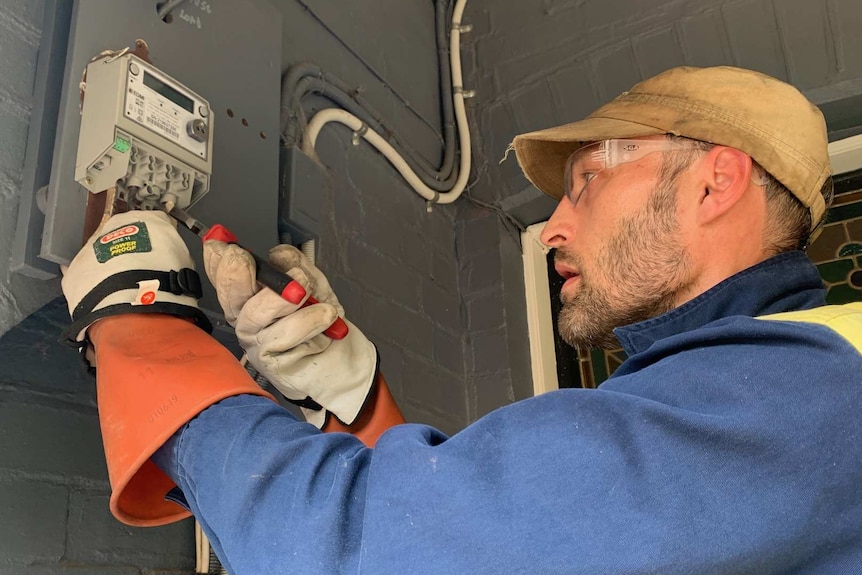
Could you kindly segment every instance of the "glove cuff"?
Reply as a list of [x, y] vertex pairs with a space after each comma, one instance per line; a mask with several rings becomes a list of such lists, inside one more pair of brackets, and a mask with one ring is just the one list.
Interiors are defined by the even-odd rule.
[[[349, 426], [355, 423], [368, 403], [375, 385], [377, 381], [380, 363], [379, 352], [374, 344], [363, 337], [367, 346], [366, 350], [361, 350], [354, 359], [354, 364], [358, 372], [366, 371], [369, 375], [364, 379], [360, 380], [359, 384], [346, 391], [342, 391], [336, 395], [332, 396], [328, 393], [331, 389], [324, 387], [314, 401], [326, 407], [326, 411], [303, 408], [302, 410], [308, 421], [321, 428], [325, 425], [327, 416], [334, 416], [342, 425]], [[374, 362], [367, 371], [361, 362], [370, 360]], [[352, 329], [358, 333], [358, 329], [350, 323]]]
[[129, 270], [112, 275], [95, 286], [71, 311], [72, 323], [63, 333], [63, 340], [72, 345], [79, 345], [84, 338], [86, 329], [96, 321], [109, 316], [132, 313], [158, 313], [190, 318], [207, 333], [212, 332], [212, 326], [208, 318], [197, 306], [197, 300], [203, 295], [199, 274], [190, 268], [184, 268], [178, 271]]
[[[333, 417], [345, 427], [352, 425], [359, 417], [367, 407], [377, 385], [380, 362], [379, 352], [374, 344], [368, 341], [374, 351], [375, 362], [370, 381], [366, 382], [356, 390], [343, 396], [338, 400], [332, 402], [337, 405], [336, 409], [341, 416], [345, 416], [349, 421], [343, 420], [339, 415], [328, 410], [310, 396], [306, 396], [302, 399], [295, 399], [287, 396], [283, 391], [279, 390], [282, 396], [288, 402], [299, 407], [308, 422], [321, 429], [326, 425], [329, 417]], [[268, 384], [278, 388], [268, 379], [249, 363], [245, 366], [247, 371], [257, 383], [263, 387]], [[355, 408], [359, 398], [363, 399], [358, 409]]]

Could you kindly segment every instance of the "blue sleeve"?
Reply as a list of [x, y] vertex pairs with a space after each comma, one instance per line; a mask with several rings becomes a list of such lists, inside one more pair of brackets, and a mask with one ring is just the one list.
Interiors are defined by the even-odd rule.
[[[861, 433], [859, 384], [824, 394], [810, 379], [840, 374], [809, 356], [787, 362], [794, 378], [777, 368], [782, 363], [738, 361], [724, 369], [707, 347], [686, 363], [662, 362], [629, 381], [627, 375], [598, 390], [560, 390], [498, 409], [450, 438], [427, 426], [408, 424], [389, 429], [371, 450], [347, 434], [323, 434], [261, 397], [237, 396], [210, 407], [189, 423], [159, 452], [156, 462], [174, 478], [232, 575], [279, 573], [363, 573], [378, 574], [501, 573], [668, 574], [749, 572], [764, 573], [809, 572], [800, 567], [828, 553], [839, 566], [860, 548], [862, 500], [858, 459], [838, 455], [855, 451]], [[721, 357], [741, 357], [745, 349], [721, 349]], [[711, 374], [695, 367], [700, 360], [713, 367]], [[645, 387], [652, 397], [630, 392]]]

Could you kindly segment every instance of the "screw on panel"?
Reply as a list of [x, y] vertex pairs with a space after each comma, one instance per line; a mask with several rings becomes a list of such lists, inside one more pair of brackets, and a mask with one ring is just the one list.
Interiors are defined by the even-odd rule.
[[205, 142], [208, 137], [208, 127], [205, 121], [200, 119], [193, 119], [187, 126], [188, 135], [200, 142]]

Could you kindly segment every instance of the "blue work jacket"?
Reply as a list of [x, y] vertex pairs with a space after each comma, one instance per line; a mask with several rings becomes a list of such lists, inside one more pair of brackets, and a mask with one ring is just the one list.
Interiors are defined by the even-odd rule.
[[157, 453], [156, 461], [176, 481], [231, 575], [300, 573], [435, 574], [841, 574], [862, 572], [862, 357], [857, 347], [862, 331], [862, 311], [826, 305], [819, 273], [801, 252], [781, 254], [732, 277], [693, 300], [661, 316], [616, 330], [629, 358], [598, 390], [569, 389], [552, 392], [498, 409], [451, 437], [425, 425], [406, 424], [387, 431], [372, 450], [347, 434], [323, 434], [264, 398], [237, 395], [209, 408], [185, 426]]

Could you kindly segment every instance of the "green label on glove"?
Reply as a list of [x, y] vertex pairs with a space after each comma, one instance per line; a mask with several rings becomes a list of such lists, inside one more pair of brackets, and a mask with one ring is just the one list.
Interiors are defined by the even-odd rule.
[[124, 254], [150, 252], [152, 248], [150, 237], [145, 222], [140, 221], [128, 224], [104, 234], [95, 241], [93, 246], [98, 263], [104, 263], [117, 256]]

